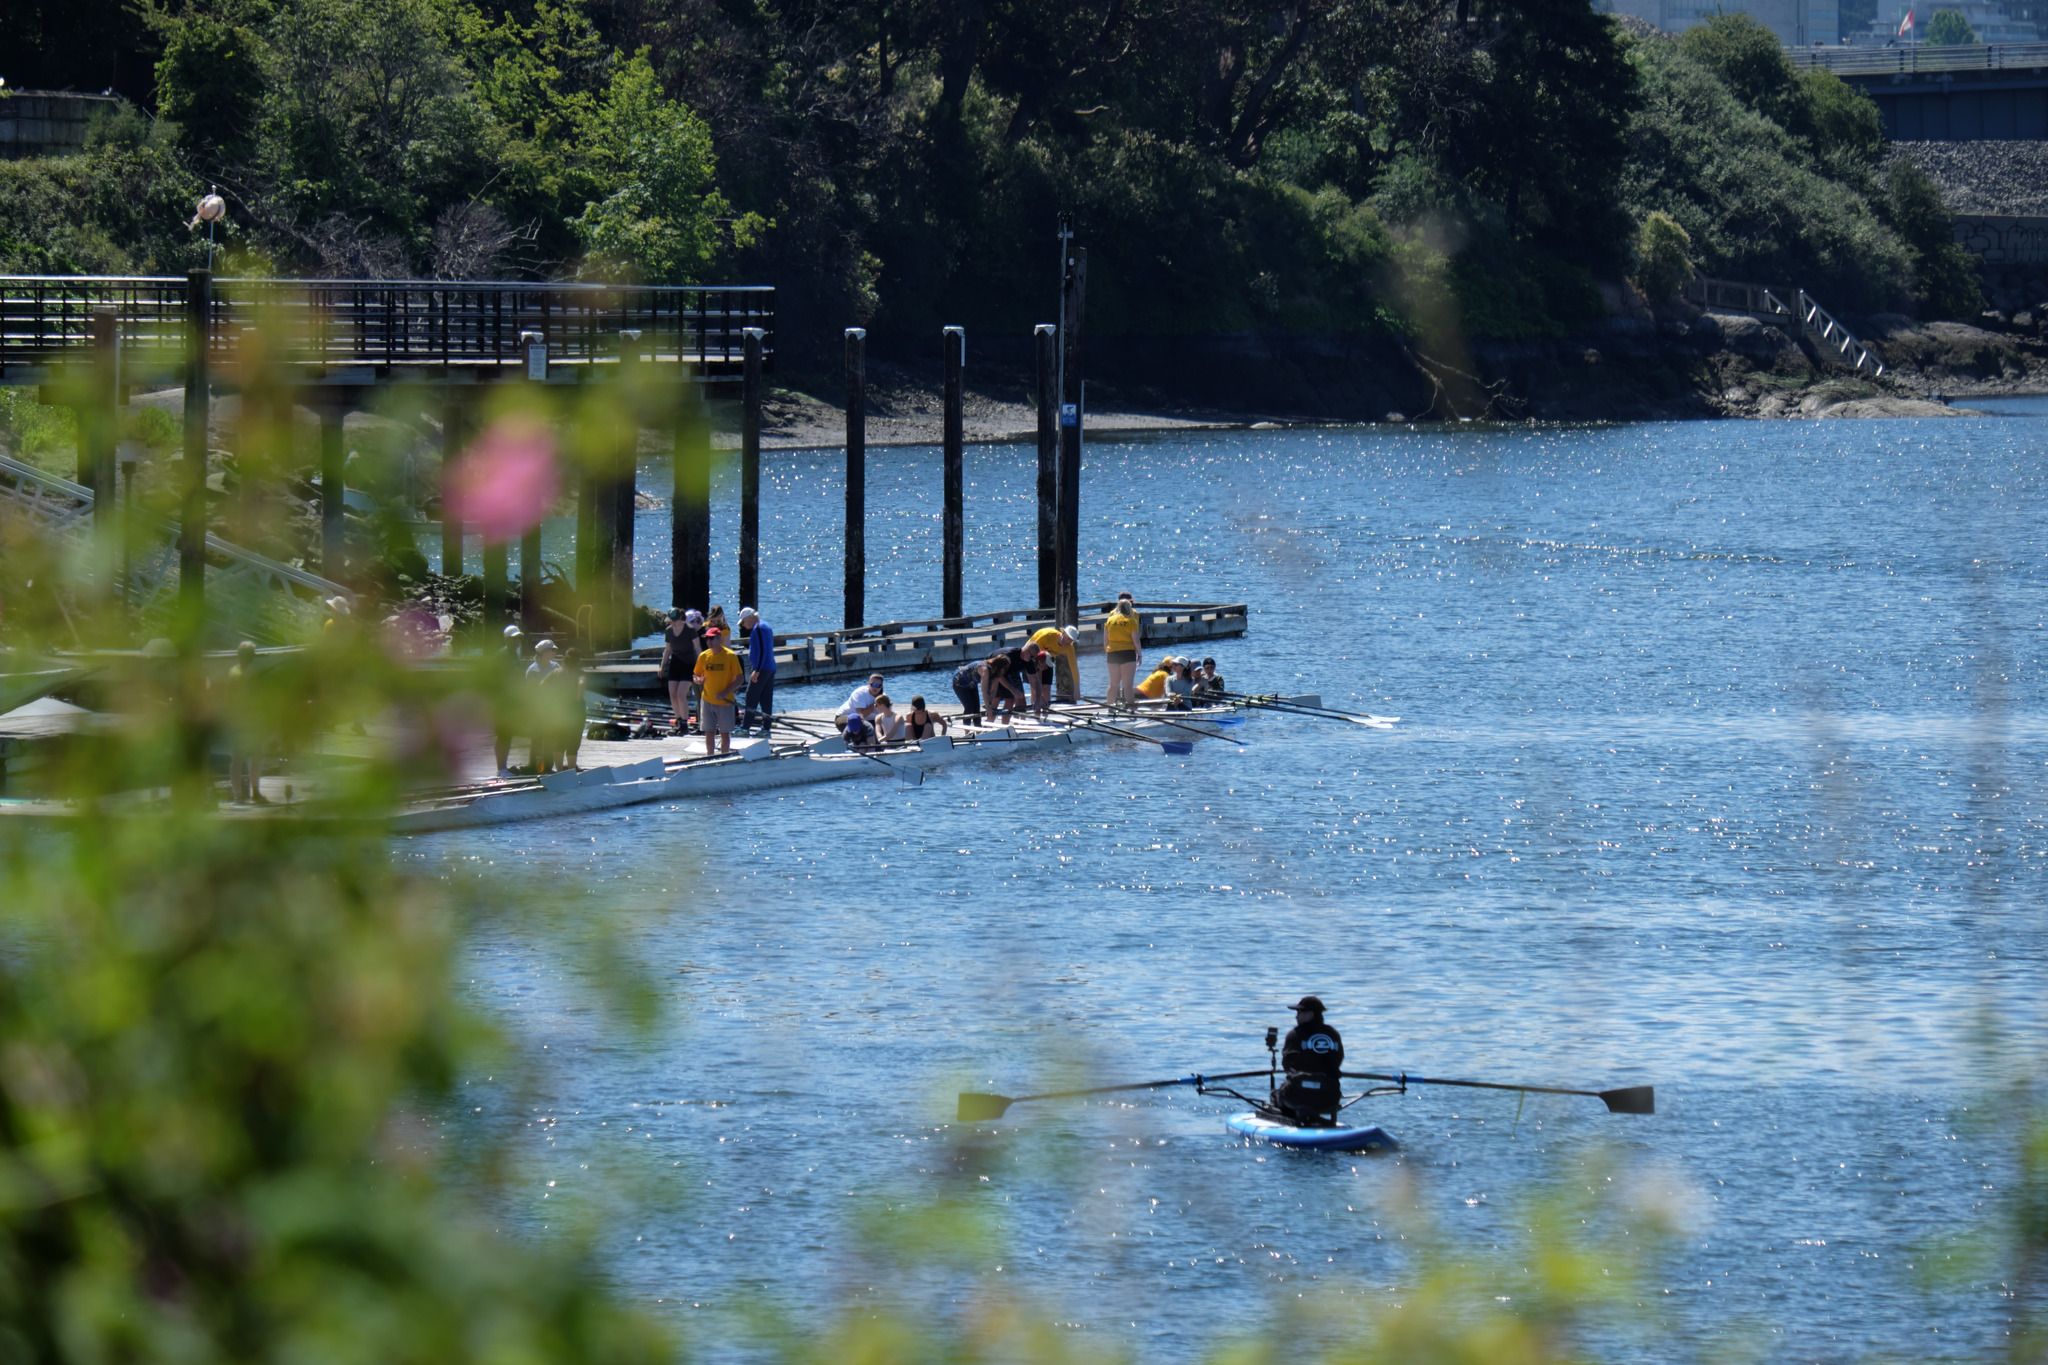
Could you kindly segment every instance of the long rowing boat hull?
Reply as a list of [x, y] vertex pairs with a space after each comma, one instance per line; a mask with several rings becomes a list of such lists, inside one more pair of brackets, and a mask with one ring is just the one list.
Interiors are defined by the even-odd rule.
[[[655, 775], [651, 769], [656, 760], [622, 769], [596, 769], [560, 776], [563, 780], [502, 790], [489, 789], [417, 804], [392, 818], [394, 831], [412, 833], [479, 827], [595, 812], [651, 802], [732, 795], [862, 777], [885, 777], [892, 768], [936, 769], [963, 763], [1107, 741], [1124, 737], [1083, 726], [1019, 726], [983, 729], [958, 739], [943, 736], [924, 741], [916, 750], [885, 750], [877, 758], [845, 751], [843, 741], [833, 740], [802, 749], [690, 762]], [[1200, 726], [1205, 733], [1218, 733], [1218, 722], [1235, 713], [1213, 707], [1210, 713], [1174, 713], [1173, 727]], [[1184, 737], [1185, 731], [1142, 718], [1118, 721], [1117, 728], [1156, 738]]]
[[1225, 1120], [1227, 1127], [1254, 1140], [1294, 1149], [1336, 1151], [1398, 1151], [1399, 1143], [1379, 1126], [1360, 1128], [1344, 1126], [1310, 1128], [1283, 1124], [1251, 1112], [1228, 1116]]

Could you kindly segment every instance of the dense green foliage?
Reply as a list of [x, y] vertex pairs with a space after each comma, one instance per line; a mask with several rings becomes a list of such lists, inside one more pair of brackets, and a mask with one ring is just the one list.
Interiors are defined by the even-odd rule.
[[1935, 245], [1907, 245], [1893, 214], [1904, 205], [1874, 175], [1883, 139], [1874, 105], [1828, 72], [1795, 70], [1766, 28], [1725, 14], [1675, 40], [1630, 38], [1583, 0], [1406, 0], [1369, 10], [1342, 0], [1299, 0], [1277, 11], [1229, 0], [895, 0], [855, 7], [796, 0], [180, 0], [148, 12], [161, 123], [156, 136], [95, 155], [151, 158], [144, 199], [82, 202], [109, 175], [17, 167], [0, 202], [0, 267], [174, 268], [180, 231], [147, 186], [218, 182], [231, 199], [230, 243], [262, 267], [345, 275], [623, 277], [675, 281], [737, 276], [777, 283], [788, 360], [850, 322], [920, 337], [944, 321], [1020, 336], [1050, 308], [1054, 215], [1072, 211], [1091, 253], [1089, 329], [1099, 334], [1210, 333], [1258, 328], [1504, 336], [1566, 335], [1601, 318], [1596, 284], [1635, 272], [1648, 215], [1663, 212], [1689, 236], [1688, 260], [1705, 272], [1810, 289], [1840, 311], [1953, 310], [1966, 298]]
[[1874, 171], [1880, 146], [1874, 109], [1830, 75], [1816, 83], [1792, 67], [1767, 31], [1744, 15], [1721, 15], [1675, 42], [1653, 38], [1633, 44], [1629, 54], [1640, 76], [1645, 106], [1630, 131], [1634, 142], [1622, 198], [1637, 219], [1657, 210], [1671, 215], [1692, 238], [1692, 259], [1704, 274], [1805, 288], [1840, 311], [1869, 313], [1899, 306], [1911, 277], [1911, 255], [1889, 223]]
[[1957, 9], [1937, 10], [1928, 26], [1925, 41], [1932, 45], [1962, 45], [1979, 43], [1980, 39], [1966, 17]]

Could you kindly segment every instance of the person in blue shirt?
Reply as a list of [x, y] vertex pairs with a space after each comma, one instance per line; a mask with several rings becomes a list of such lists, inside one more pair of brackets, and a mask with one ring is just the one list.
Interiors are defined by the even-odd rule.
[[747, 636], [746, 656], [747, 684], [739, 726], [743, 733], [750, 733], [758, 722], [762, 736], [768, 735], [771, 726], [776, 663], [774, 630], [752, 607], [743, 607], [739, 615], [739, 627]]

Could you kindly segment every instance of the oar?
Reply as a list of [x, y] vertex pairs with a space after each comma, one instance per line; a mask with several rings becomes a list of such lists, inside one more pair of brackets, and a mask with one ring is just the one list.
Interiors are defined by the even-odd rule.
[[1210, 1082], [1272, 1075], [1270, 1068], [1253, 1071], [1215, 1075], [1193, 1074], [1175, 1079], [1073, 1090], [1012, 1098], [998, 1095], [963, 1093], [959, 1095], [958, 1120], [962, 1122], [988, 1121], [1001, 1118], [1011, 1105], [1028, 1101], [1089, 1096], [1099, 1094], [1192, 1085], [1197, 1086]]
[[1223, 697], [1242, 706], [1310, 717], [1337, 720], [1377, 729], [1389, 728], [1401, 718], [1347, 712], [1321, 707], [1311, 707], [1286, 701], [1277, 697], [1224, 693]]
[[1654, 1087], [1647, 1085], [1599, 1091], [1535, 1085], [1523, 1085], [1431, 1078], [1402, 1074], [1339, 1072], [1345, 1078], [1385, 1081], [1403, 1084], [1423, 1084], [1537, 1093], [1549, 1093], [1602, 1098], [1611, 1113], [1654, 1114]]
[[1176, 740], [1165, 740], [1098, 721], [1075, 718], [1070, 715], [1067, 723], [1075, 728], [1080, 728], [1103, 734], [1157, 744], [1165, 754], [1179, 755], [1191, 754], [1193, 746], [1192, 741]]
[[[1197, 729], [1190, 725], [1165, 719], [1163, 715], [1143, 713], [1137, 719], [1166, 726], [1201, 738], [1222, 739], [1226, 737]], [[1095, 703], [1088, 704], [1100, 710], [1107, 710], [1106, 705]], [[1242, 746], [1244, 741], [1234, 739], [1231, 741]]]

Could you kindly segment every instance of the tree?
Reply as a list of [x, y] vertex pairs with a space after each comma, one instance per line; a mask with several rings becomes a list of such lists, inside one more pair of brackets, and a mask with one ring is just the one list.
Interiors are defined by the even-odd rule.
[[715, 161], [709, 127], [686, 106], [663, 98], [646, 55], [634, 57], [615, 77], [605, 103], [592, 121], [591, 162], [619, 188], [602, 200], [590, 202], [571, 226], [589, 251], [582, 273], [603, 278], [628, 278], [647, 283], [676, 284], [696, 282], [729, 241], [738, 248], [748, 247], [768, 224], [756, 213], [733, 215], [729, 202], [715, 189]]
[[1924, 41], [1931, 45], [1964, 45], [1975, 44], [1980, 41], [1974, 29], [1962, 13], [1954, 8], [1935, 11]]
[[1691, 238], [1674, 218], [1661, 211], [1653, 211], [1644, 218], [1635, 242], [1637, 264], [1636, 279], [1652, 303], [1661, 303], [1674, 298], [1695, 272], [1689, 253]]
[[1915, 163], [1900, 157], [1889, 168], [1886, 187], [1886, 206], [1893, 226], [1912, 252], [1918, 308], [1922, 318], [1974, 318], [1985, 306], [1973, 259], [1954, 237], [1952, 221], [1938, 185]]
[[261, 41], [250, 28], [197, 13], [169, 24], [164, 54], [155, 67], [159, 114], [178, 125], [180, 145], [209, 161], [241, 165], [253, 158], [266, 88], [261, 62]]

